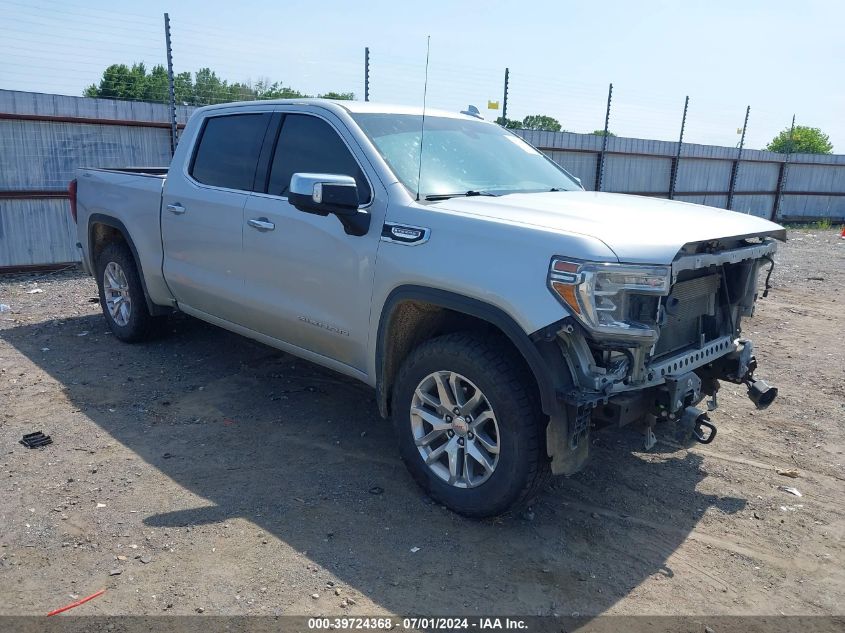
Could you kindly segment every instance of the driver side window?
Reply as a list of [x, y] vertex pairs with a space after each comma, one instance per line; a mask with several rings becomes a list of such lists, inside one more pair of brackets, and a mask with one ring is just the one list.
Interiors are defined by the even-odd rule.
[[327, 122], [315, 116], [296, 114], [284, 115], [271, 166], [267, 193], [274, 195], [287, 196], [291, 178], [294, 173], [313, 173], [347, 175], [356, 179], [360, 204], [368, 203], [372, 195], [367, 181], [357, 162], [340, 136]]

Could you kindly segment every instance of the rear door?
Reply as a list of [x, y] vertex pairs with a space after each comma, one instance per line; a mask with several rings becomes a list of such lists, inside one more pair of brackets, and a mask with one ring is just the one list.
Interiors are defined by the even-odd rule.
[[246, 112], [241, 108], [235, 111], [223, 110], [205, 118], [194, 147], [181, 173], [171, 173], [166, 182], [162, 203], [161, 226], [164, 249], [163, 270], [170, 289], [180, 304], [235, 323], [244, 322], [241, 306], [244, 287], [242, 271], [244, 206], [254, 186], [256, 168], [265, 134], [272, 116], [271, 110]]
[[[300, 348], [360, 370], [365, 370], [374, 264], [386, 205], [386, 195], [380, 182], [373, 174], [364, 154], [344, 125], [327, 112], [296, 111], [280, 108], [281, 119], [268, 160], [265, 193], [254, 193], [246, 204], [244, 232], [245, 304], [251, 328]], [[314, 215], [297, 210], [286, 198], [293, 173], [319, 173], [353, 176], [358, 186], [360, 206], [372, 214], [369, 232], [363, 236], [347, 235], [337, 217]]]

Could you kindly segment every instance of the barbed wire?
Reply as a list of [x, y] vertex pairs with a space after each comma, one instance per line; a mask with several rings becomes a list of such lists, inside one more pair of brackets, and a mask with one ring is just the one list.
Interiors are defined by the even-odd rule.
[[[0, 27], [0, 53], [6, 62], [0, 70], [0, 79], [7, 88], [80, 96], [92, 86], [89, 93], [125, 101], [143, 100], [162, 103], [168, 100], [167, 86], [160, 73], [150, 78], [156, 67], [167, 67], [162, 18], [139, 12], [100, 9], [57, 0], [4, 0], [1, 6], [13, 9]], [[290, 88], [291, 94], [318, 95], [338, 93], [363, 97], [364, 72], [362, 44], [359, 56], [341, 58], [320, 48], [288, 50], [281, 39], [258, 32], [240, 33], [222, 26], [209, 26], [189, 20], [171, 23], [178, 104], [200, 105], [277, 96], [282, 88]], [[607, 82], [537, 74], [530, 69], [510, 68], [507, 119], [522, 121], [529, 115], [543, 114], [555, 118], [562, 129], [586, 134], [603, 128], [607, 104]], [[430, 63], [428, 95], [431, 106], [453, 110], [476, 104], [489, 119], [503, 116], [504, 69], [434, 57]], [[685, 94], [670, 97], [645, 88], [615, 84], [609, 129], [617, 136], [678, 141]], [[415, 105], [421, 104], [425, 65], [421, 59], [371, 49], [369, 83], [372, 100]], [[713, 103], [713, 97], [691, 95], [684, 142], [733, 146], [739, 141], [746, 103]], [[759, 148], [788, 125], [792, 114], [776, 108], [760, 109], [753, 105], [745, 146]], [[111, 64], [124, 64], [129, 71], [118, 76], [103, 74]], [[252, 53], [249, 60], [231, 53], [242, 52], [247, 45]], [[144, 64], [144, 76], [131, 72], [135, 64]], [[212, 69], [214, 76], [197, 74], [203, 68]], [[487, 108], [490, 101], [499, 108]]]

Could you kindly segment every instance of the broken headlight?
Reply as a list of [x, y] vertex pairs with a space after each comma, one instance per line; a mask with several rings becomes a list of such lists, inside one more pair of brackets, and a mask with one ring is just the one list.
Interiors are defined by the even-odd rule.
[[549, 274], [549, 287], [553, 292], [582, 324], [593, 333], [625, 338], [656, 339], [659, 333], [656, 322], [660, 296], [668, 294], [671, 283], [671, 272], [669, 266], [659, 266], [580, 262], [555, 258], [551, 263]]

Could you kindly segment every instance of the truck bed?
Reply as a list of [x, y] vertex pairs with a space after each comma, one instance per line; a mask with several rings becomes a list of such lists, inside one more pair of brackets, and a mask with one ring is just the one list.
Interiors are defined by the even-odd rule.
[[77, 195], [79, 240], [83, 247], [83, 259], [89, 270], [94, 271], [95, 267], [90, 246], [93, 231], [99, 222], [112, 223], [116, 220], [123, 225], [125, 235], [131, 236], [133, 249], [144, 272], [145, 280], [150, 297], [165, 305], [169, 302], [170, 294], [161, 274], [162, 259], [163, 255], [160, 228], [160, 213], [162, 192], [168, 169], [155, 167], [129, 167], [116, 169], [92, 168], [79, 170], [77, 181]]

